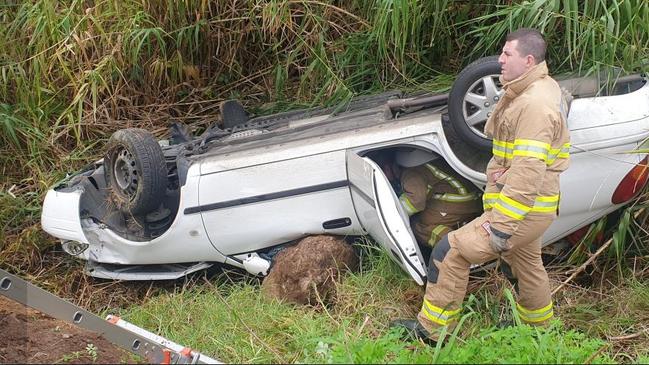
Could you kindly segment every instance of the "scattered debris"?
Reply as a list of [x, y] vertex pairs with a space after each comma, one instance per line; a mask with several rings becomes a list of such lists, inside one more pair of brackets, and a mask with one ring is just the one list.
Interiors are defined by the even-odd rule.
[[262, 291], [265, 295], [297, 304], [313, 304], [319, 301], [326, 303], [335, 295], [335, 284], [342, 273], [348, 270], [354, 270], [358, 268], [359, 260], [352, 247], [341, 238], [327, 235], [306, 237], [294, 246], [286, 248], [275, 257], [273, 266], [270, 273], [265, 279], [262, 285]]

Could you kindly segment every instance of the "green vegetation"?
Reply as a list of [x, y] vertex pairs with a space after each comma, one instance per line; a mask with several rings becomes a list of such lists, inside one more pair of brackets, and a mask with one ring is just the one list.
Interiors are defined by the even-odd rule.
[[[500, 362], [519, 363], [558, 363], [613, 362], [609, 355], [602, 353], [609, 345], [596, 337], [589, 337], [577, 331], [567, 329], [557, 321], [547, 328], [516, 326], [500, 330], [495, 326], [501, 318], [512, 318], [511, 293], [503, 281], [488, 288], [495, 294], [479, 299], [472, 295], [466, 302], [462, 321], [456, 332], [448, 334], [447, 345], [438, 349], [419, 342], [407, 342], [400, 340], [401, 333], [387, 330], [388, 321], [395, 318], [414, 317], [420, 305], [421, 288], [411, 281], [382, 251], [366, 247], [362, 273], [348, 274], [339, 286], [335, 304], [311, 307], [295, 306], [271, 300], [261, 295], [256, 282], [229, 282], [222, 276], [203, 285], [196, 285], [153, 298], [144, 304], [132, 307], [121, 314], [126, 319], [226, 362], [323, 363], [492, 363]], [[639, 295], [648, 295], [647, 287], [643, 287]]]
[[481, 56], [497, 54], [507, 31], [523, 26], [539, 27], [548, 36], [550, 69], [559, 72], [604, 73], [615, 66], [628, 73], [647, 69], [649, 62], [649, 3], [639, 0], [431, 1], [397, 0], [346, 1], [278, 0], [222, 1], [157, 0], [30, 0], [5, 0], [0, 6], [0, 237], [1, 265], [93, 310], [144, 303], [124, 310], [127, 319], [226, 361], [249, 362], [474, 362], [569, 362], [648, 361], [643, 323], [647, 320], [647, 213], [641, 210], [644, 197], [617, 220], [601, 221], [582, 241], [568, 262], [579, 265], [599, 247], [598, 232], [615, 233], [609, 254], [615, 260], [602, 260], [584, 276], [595, 282], [593, 290], [567, 286], [558, 299], [562, 323], [543, 331], [521, 326], [497, 332], [494, 325], [511, 314], [505, 284], [493, 274], [472, 282], [466, 320], [455, 337], [454, 351], [427, 348], [417, 343], [402, 343], [385, 327], [389, 319], [416, 314], [422, 293], [384, 255], [373, 253], [363, 260], [364, 271], [344, 278], [334, 305], [298, 308], [261, 298], [256, 281], [231, 280], [229, 275], [177, 288], [174, 283], [146, 284], [93, 281], [82, 274], [79, 264], [57, 252], [54, 240], [41, 231], [38, 221], [45, 191], [66, 174], [101, 156], [105, 140], [118, 128], [142, 127], [164, 137], [168, 122], [179, 120], [198, 133], [218, 119], [218, 102], [236, 97], [257, 115], [306, 106], [337, 104], [357, 95], [398, 88], [410, 91], [446, 92], [460, 68]]

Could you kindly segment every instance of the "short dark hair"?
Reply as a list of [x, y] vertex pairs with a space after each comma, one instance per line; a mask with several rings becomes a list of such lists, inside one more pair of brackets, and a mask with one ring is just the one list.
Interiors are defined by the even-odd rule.
[[544, 61], [546, 52], [546, 43], [542, 35], [538, 30], [530, 28], [522, 28], [508, 34], [506, 40], [509, 41], [518, 40], [517, 51], [524, 56], [531, 55], [535, 58], [537, 64]]

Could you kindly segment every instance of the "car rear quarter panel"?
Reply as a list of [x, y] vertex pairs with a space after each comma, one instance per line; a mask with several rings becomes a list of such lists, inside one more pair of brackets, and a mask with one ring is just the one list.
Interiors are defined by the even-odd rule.
[[158, 264], [203, 261], [225, 262], [225, 257], [215, 250], [210, 243], [199, 215], [189, 216], [184, 216], [181, 211], [188, 206], [194, 206], [198, 204], [198, 183], [200, 176], [198, 172], [198, 166], [193, 166], [189, 169], [186, 183], [182, 188], [180, 200], [180, 210], [170, 228], [162, 235], [152, 240], [139, 242], [130, 240], [120, 236], [105, 226], [95, 223], [89, 219], [82, 221], [83, 231], [90, 244], [89, 249], [84, 252], [82, 258], [104, 263], [119, 264]]
[[555, 241], [596, 220], [622, 206], [624, 204], [612, 204], [612, 195], [624, 177], [646, 154], [627, 153], [635, 148], [638, 144], [628, 144], [595, 151], [572, 151], [571, 156], [571, 165], [568, 170], [561, 175], [561, 198], [558, 218], [550, 227], [544, 236], [544, 243], [547, 244]]

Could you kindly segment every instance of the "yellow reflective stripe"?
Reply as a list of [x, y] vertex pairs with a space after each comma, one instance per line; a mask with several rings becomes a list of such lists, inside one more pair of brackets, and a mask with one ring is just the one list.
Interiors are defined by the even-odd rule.
[[548, 158], [548, 152], [550, 151], [551, 145], [547, 143], [539, 141], [526, 139], [516, 139], [514, 142], [514, 149], [513, 156], [531, 157], [539, 159], [545, 162]]
[[514, 145], [514, 143], [492, 139], [493, 145], [500, 147], [504, 149], [513, 149]]
[[551, 301], [549, 304], [541, 308], [533, 310], [528, 309], [517, 303], [517, 307], [520, 312], [526, 314], [532, 315], [533, 314], [542, 314], [553, 308], [553, 304]]
[[556, 211], [557, 209], [557, 205], [555, 205], [551, 207], [536, 207], [532, 208], [531, 212], [542, 213], [551, 213]]
[[543, 212], [541, 213], [550, 212], [554, 212], [557, 210], [559, 203], [559, 195], [555, 195], [553, 196], [540, 196], [536, 198], [534, 206], [531, 211], [534, 212]]
[[445, 310], [434, 305], [424, 298], [424, 299], [421, 311], [428, 319], [442, 326], [447, 326], [449, 322], [452, 322], [460, 314], [461, 308], [454, 310]]
[[571, 145], [569, 142], [564, 144], [561, 148], [553, 149], [550, 150], [548, 159], [547, 164], [548, 166], [555, 162], [558, 159], [565, 159], [569, 158], [569, 152]]
[[518, 146], [529, 146], [538, 147], [546, 150], [546, 151], [551, 149], [551, 145], [548, 143], [540, 141], [528, 139], [515, 139], [514, 143], [515, 149], [517, 145]]
[[512, 153], [508, 153], [494, 149], [492, 151], [493, 156], [501, 157], [505, 159], [511, 159], [513, 158], [513, 154]]
[[493, 208], [493, 206], [497, 200], [499, 195], [499, 193], [486, 193], [484, 194], [483, 195], [483, 209], [486, 210]]
[[527, 157], [531, 157], [536, 158], [544, 162], [546, 162], [548, 157], [546, 153], [538, 152], [539, 151], [521, 150], [515, 150], [513, 154], [513, 156]]
[[492, 154], [495, 156], [502, 157], [506, 159], [510, 159], [514, 157], [512, 153], [514, 148], [514, 144], [507, 142], [494, 139], [492, 141]]
[[542, 308], [534, 310], [530, 310], [525, 308], [521, 305], [517, 303], [517, 307], [520, 316], [523, 321], [533, 323], [546, 321], [553, 316], [553, 304], [551, 301], [549, 304]]
[[550, 166], [552, 164], [558, 159], [565, 159], [569, 158], [570, 143], [565, 143], [559, 148], [551, 148], [551, 145], [547, 143], [539, 141], [526, 139], [517, 139], [512, 143], [494, 139], [492, 143], [492, 155], [511, 160], [516, 156], [525, 157], [531, 157], [539, 159], [546, 162], [546, 165]]
[[404, 209], [409, 216], [419, 212], [410, 201], [406, 194], [407, 193], [402, 193], [399, 198], [400, 202], [401, 202]]
[[449, 230], [451, 229], [444, 225], [438, 225], [432, 230], [430, 238], [427, 243], [431, 246], [433, 246], [440, 240], [442, 233], [446, 230], [451, 231]]
[[510, 217], [515, 219], [520, 220], [524, 219], [527, 214], [532, 208], [518, 202], [500, 193], [498, 199], [494, 205], [493, 208]]
[[447, 182], [456, 189], [459, 194], [467, 194], [466, 188], [457, 180], [451, 176], [445, 173], [431, 164], [426, 164], [427, 169], [436, 177]]
[[436, 200], [440, 200], [450, 202], [465, 202], [477, 199], [477, 198], [476, 194], [472, 193], [466, 194], [461, 194], [445, 193], [443, 194], [435, 194], [431, 197]]
[[535, 200], [538, 202], [558, 202], [560, 196], [558, 195], [553, 195], [551, 196], [538, 196]]
[[558, 209], [560, 195], [544, 196], [538, 196], [535, 200], [534, 206], [530, 208], [500, 193], [484, 193], [482, 197], [484, 210], [492, 209], [496, 205], [500, 206], [498, 210], [511, 217], [517, 219], [523, 219], [528, 212], [538, 212], [542, 213], [549, 212], [554, 212]]
[[551, 310], [550, 312], [540, 317], [529, 317], [522, 314], [520, 316], [523, 321], [530, 323], [536, 323], [545, 321], [553, 317], [553, 311]]

